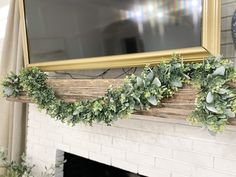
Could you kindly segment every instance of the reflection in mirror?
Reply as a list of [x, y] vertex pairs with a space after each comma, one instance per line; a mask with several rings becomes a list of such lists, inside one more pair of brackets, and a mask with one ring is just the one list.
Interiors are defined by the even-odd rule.
[[202, 0], [24, 0], [25, 4], [26, 24], [30, 63], [35, 63], [61, 60], [86, 58], [117, 55], [158, 51], [172, 49], [186, 48], [200, 46], [201, 42], [202, 8]]

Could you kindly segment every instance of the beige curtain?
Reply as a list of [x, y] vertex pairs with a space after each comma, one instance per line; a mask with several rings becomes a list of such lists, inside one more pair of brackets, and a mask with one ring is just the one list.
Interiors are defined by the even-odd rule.
[[[25, 133], [25, 105], [20, 103], [15, 103], [6, 101], [1, 95], [0, 102], [0, 147], [3, 147], [7, 150], [9, 159], [12, 160], [18, 160], [20, 155], [24, 151], [24, 147], [25, 141], [24, 142]], [[11, 71], [18, 73], [20, 69], [21, 69], [23, 65], [22, 48], [20, 32], [19, 27], [20, 20], [19, 19], [19, 11], [18, 0], [10, 0], [10, 6], [6, 31], [3, 47], [2, 54], [0, 58], [0, 73], [1, 79], [7, 75]]]

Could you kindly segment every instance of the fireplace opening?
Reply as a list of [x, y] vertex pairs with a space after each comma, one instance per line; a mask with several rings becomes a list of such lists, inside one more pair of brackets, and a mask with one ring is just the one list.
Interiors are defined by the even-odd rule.
[[65, 161], [64, 168], [64, 177], [144, 177], [144, 176], [137, 174], [132, 173], [115, 167], [107, 165], [97, 162], [81, 157], [68, 153], [64, 153], [64, 158], [66, 162]]

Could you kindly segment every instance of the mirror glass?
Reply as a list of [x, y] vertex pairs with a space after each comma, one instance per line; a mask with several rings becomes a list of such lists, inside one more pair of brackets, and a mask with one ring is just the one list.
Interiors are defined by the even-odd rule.
[[76, 59], [89, 59], [93, 57], [97, 57], [148, 52], [194, 47], [201, 46], [202, 7], [202, 0], [24, 0], [28, 44], [30, 63], [34, 63], [63, 60]]

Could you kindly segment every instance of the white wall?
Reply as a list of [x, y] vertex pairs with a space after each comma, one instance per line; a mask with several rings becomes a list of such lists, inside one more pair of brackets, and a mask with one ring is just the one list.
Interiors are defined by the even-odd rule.
[[0, 0], [0, 57], [1, 59], [1, 54], [3, 42], [4, 34], [5, 36], [5, 31], [7, 20], [8, 11], [9, 7], [9, 0]]

